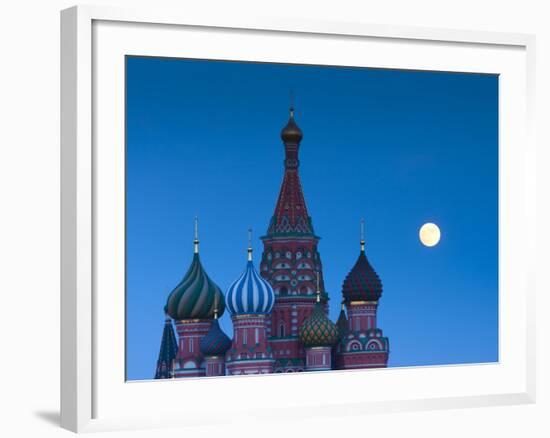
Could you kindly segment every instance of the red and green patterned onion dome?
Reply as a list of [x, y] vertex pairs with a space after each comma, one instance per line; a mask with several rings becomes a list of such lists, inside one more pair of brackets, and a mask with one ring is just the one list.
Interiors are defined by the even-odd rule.
[[213, 321], [209, 332], [200, 340], [200, 350], [204, 356], [224, 356], [231, 346], [232, 342], [226, 334], [222, 330], [219, 325], [218, 319], [216, 317]]
[[378, 301], [382, 294], [382, 284], [378, 275], [370, 264], [365, 254], [363, 247], [354, 266], [344, 281], [342, 290], [343, 298], [347, 303], [355, 301]]
[[338, 342], [340, 335], [338, 328], [326, 315], [324, 309], [324, 305], [318, 301], [315, 306], [311, 315], [302, 325], [299, 332], [299, 336], [300, 340], [305, 347], [312, 347], [333, 346]]
[[199, 319], [213, 319], [215, 311], [216, 303], [218, 303], [218, 316], [222, 315], [225, 309], [225, 305], [223, 295], [221, 289], [209, 278], [202, 265], [197, 251], [194, 255], [191, 265], [184, 277], [181, 281], [170, 294], [166, 306], [166, 311], [170, 317], [176, 320]]

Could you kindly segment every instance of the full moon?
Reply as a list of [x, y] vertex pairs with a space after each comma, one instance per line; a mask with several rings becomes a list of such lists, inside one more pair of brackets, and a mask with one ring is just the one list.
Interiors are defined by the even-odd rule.
[[428, 247], [432, 247], [438, 244], [440, 240], [441, 234], [439, 227], [433, 223], [426, 223], [419, 229], [419, 237], [422, 244]]

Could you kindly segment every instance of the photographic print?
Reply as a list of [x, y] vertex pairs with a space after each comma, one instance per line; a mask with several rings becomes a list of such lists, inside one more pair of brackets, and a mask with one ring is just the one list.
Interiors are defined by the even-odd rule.
[[278, 373], [341, 371], [374, 368], [449, 365], [498, 362], [498, 75], [347, 67], [127, 56], [126, 69], [126, 380], [171, 379]]

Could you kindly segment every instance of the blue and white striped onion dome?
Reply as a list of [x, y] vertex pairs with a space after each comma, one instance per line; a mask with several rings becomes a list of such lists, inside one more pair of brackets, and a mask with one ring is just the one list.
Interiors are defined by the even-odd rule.
[[273, 290], [270, 284], [259, 275], [254, 267], [252, 260], [248, 260], [245, 272], [230, 286], [226, 294], [226, 307], [232, 315], [255, 314], [269, 314], [272, 310], [275, 298]]

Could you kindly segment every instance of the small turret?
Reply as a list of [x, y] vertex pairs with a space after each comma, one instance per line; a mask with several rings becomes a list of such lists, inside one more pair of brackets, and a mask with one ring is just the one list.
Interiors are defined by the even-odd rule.
[[157, 364], [155, 375], [155, 379], [165, 379], [174, 377], [174, 363], [178, 350], [177, 343], [170, 317], [166, 316], [165, 321], [160, 349]]

